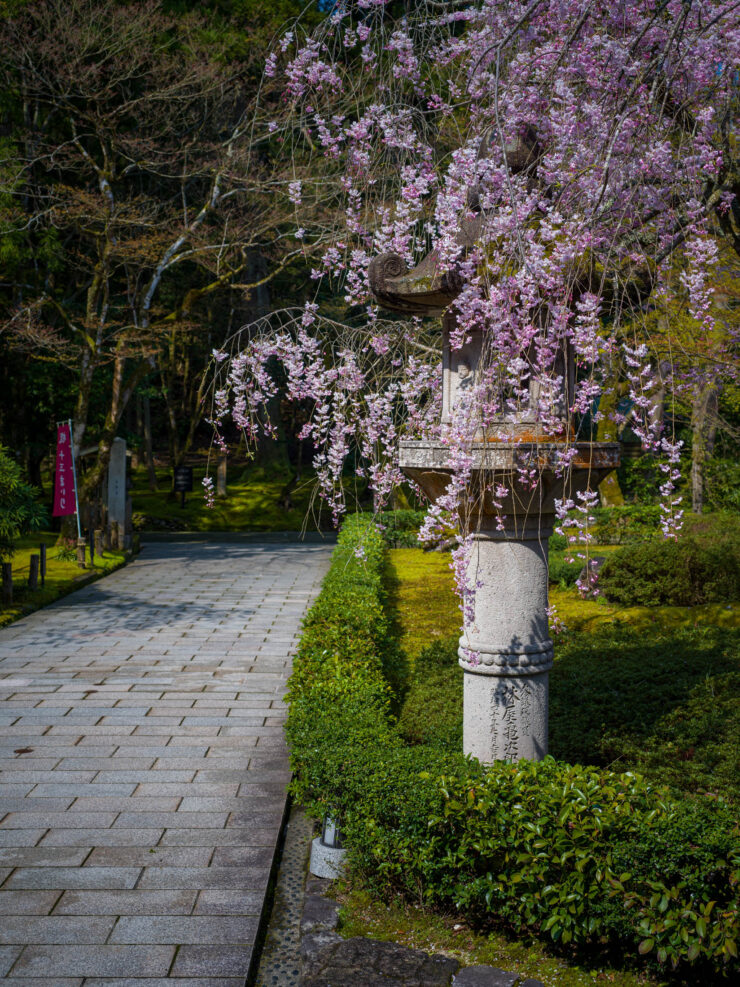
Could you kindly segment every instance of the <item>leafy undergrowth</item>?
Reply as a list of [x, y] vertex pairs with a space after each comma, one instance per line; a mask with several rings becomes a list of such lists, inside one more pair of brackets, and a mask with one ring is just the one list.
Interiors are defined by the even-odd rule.
[[[75, 561], [64, 561], [56, 557], [59, 550], [56, 546], [58, 534], [50, 532], [38, 532], [19, 539], [16, 544], [16, 551], [10, 560], [12, 567], [14, 588], [13, 603], [6, 607], [0, 606], [0, 626], [4, 626], [52, 602], [77, 588], [94, 574], [101, 575], [112, 571], [124, 564], [125, 556], [123, 552], [106, 552], [103, 557], [95, 556], [92, 568], [88, 554], [86, 562], [88, 568], [84, 571], [80, 569]], [[28, 589], [27, 583], [31, 554], [38, 554], [41, 542], [47, 546], [47, 569], [45, 585], [42, 589], [39, 578], [39, 589], [33, 592]]]
[[[229, 478], [226, 498], [216, 498], [214, 506], [210, 508], [206, 505], [202, 484], [205, 466], [194, 466], [193, 471], [193, 492], [186, 494], [185, 507], [180, 507], [180, 497], [171, 495], [171, 469], [157, 469], [158, 490], [153, 492], [148, 489], [146, 469], [141, 468], [133, 473], [132, 501], [135, 525], [138, 530], [207, 531], [288, 531], [333, 529], [331, 513], [316, 493], [316, 477], [309, 473], [299, 482], [291, 486], [292, 473], [282, 470], [265, 470], [251, 466], [235, 468]], [[351, 479], [348, 483], [347, 498], [350, 504], [363, 493], [362, 489], [350, 490]], [[211, 473], [215, 478], [215, 468]]]
[[[670, 982], [653, 978], [643, 971], [618, 970], [605, 965], [586, 966], [549, 954], [539, 940], [524, 941], [515, 939], [495, 930], [485, 932], [471, 928], [459, 915], [445, 915], [402, 902], [380, 902], [368, 891], [359, 886], [339, 885], [333, 892], [342, 905], [340, 916], [340, 933], [346, 937], [361, 936], [399, 943], [416, 949], [453, 956], [464, 966], [486, 964], [521, 973], [522, 977], [539, 979], [549, 987], [589, 987], [610, 984], [614, 987], [659, 987]], [[681, 981], [671, 980], [672, 987], [676, 987]]]
[[[640, 772], [685, 794], [706, 790], [740, 801], [740, 605], [729, 611], [720, 606], [625, 608], [581, 600], [574, 591], [551, 590], [551, 597], [564, 597], [571, 614], [582, 617], [579, 631], [565, 634], [556, 641], [555, 665], [550, 680], [550, 753], [558, 759]], [[418, 550], [392, 550], [398, 612], [405, 647], [414, 660], [410, 685], [399, 715], [399, 729], [407, 741], [458, 750], [462, 740], [462, 673], [457, 665], [457, 637], [440, 638], [460, 612], [453, 605], [443, 612], [445, 587], [451, 595], [451, 575], [441, 568], [437, 559]], [[414, 610], [429, 588], [435, 603], [425, 615]]]

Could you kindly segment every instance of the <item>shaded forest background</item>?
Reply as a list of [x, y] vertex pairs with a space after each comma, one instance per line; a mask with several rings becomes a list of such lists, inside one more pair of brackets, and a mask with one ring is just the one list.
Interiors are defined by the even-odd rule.
[[[77, 445], [84, 450], [83, 499], [101, 485], [114, 436], [123, 436], [155, 488], [155, 469], [202, 461], [212, 438], [207, 422], [210, 355], [238, 328], [271, 311], [316, 300], [311, 253], [327, 246], [318, 235], [309, 246], [297, 239], [289, 187], [311, 134], [302, 133], [285, 154], [293, 122], [270, 134], [254, 121], [287, 118], [284, 94], [262, 74], [269, 45], [296, 15], [309, 25], [324, 14], [298, 0], [164, 0], [12, 0], [0, 4], [0, 439], [48, 501], [56, 421], [73, 418]], [[736, 387], [719, 388], [711, 382], [691, 406], [665, 408], [685, 442], [684, 476], [693, 487], [694, 508], [740, 508], [740, 393]], [[284, 407], [277, 442], [263, 441], [256, 450], [257, 464], [300, 473], [312, 453], [297, 437], [310, 408]], [[633, 448], [620, 473], [621, 490], [630, 501], [656, 500], [660, 475], [656, 465]], [[737, 309], [735, 259], [723, 268], [725, 305]], [[317, 227], [331, 227], [332, 200], [316, 205]], [[321, 306], [339, 311], [344, 302], [326, 295]], [[403, 13], [399, 2], [388, 13]]]
[[[236, 329], [273, 309], [302, 304], [315, 293], [304, 248], [294, 237], [286, 191], [293, 173], [281, 154], [282, 138], [256, 140], [252, 130], [265, 56], [276, 34], [302, 12], [309, 22], [321, 16], [295, 1], [223, 0], [133, 3], [48, 0], [0, 4], [0, 332], [0, 441], [9, 448], [31, 483], [43, 489], [59, 419], [73, 418], [78, 448], [86, 450], [83, 487], [92, 492], [104, 473], [112, 438], [121, 434], [154, 481], [154, 464], [178, 466], [209, 445], [211, 431], [206, 422], [210, 356]], [[265, 443], [257, 457], [287, 465], [298, 460], [296, 410], [289, 412], [278, 443]], [[265, 112], [279, 112], [281, 93], [260, 92]]]

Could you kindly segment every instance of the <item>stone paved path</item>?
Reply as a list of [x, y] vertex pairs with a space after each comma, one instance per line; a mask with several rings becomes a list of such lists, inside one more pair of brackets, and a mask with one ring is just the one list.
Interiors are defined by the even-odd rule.
[[131, 565], [0, 632], [0, 977], [4, 984], [28, 987], [153, 987], [171, 978], [181, 987], [241, 987], [249, 970], [257, 928], [285, 806], [285, 788], [289, 775], [282, 725], [285, 713], [281, 700], [302, 617], [327, 568], [331, 549], [327, 544], [179, 543], [149, 544]]

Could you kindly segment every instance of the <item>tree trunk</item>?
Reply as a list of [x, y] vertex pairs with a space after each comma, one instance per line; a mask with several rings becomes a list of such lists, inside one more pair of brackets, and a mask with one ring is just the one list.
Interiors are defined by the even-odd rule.
[[122, 340], [116, 353], [113, 365], [112, 391], [110, 404], [100, 436], [96, 461], [92, 467], [86, 474], [82, 483], [78, 482], [81, 503], [86, 503], [97, 487], [102, 483], [109, 465], [111, 449], [122, 416], [139, 382], [151, 370], [149, 361], [142, 360], [132, 373], [128, 381], [124, 385], [124, 375], [127, 359], [125, 352], [125, 340]]
[[718, 389], [715, 381], [706, 381], [696, 389], [692, 410], [692, 452], [691, 473], [692, 509], [695, 514], [703, 513], [704, 497], [704, 468], [707, 457], [713, 452], [717, 423], [718, 399]]
[[173, 390], [165, 373], [161, 371], [161, 391], [165, 404], [169, 451], [171, 468], [181, 465], [182, 453], [179, 440], [177, 414], [174, 399]]
[[157, 491], [157, 480], [153, 452], [151, 424], [151, 417], [150, 400], [148, 396], [142, 397], [143, 427], [146, 460], [148, 475], [148, 483], [150, 491]]
[[[616, 413], [618, 401], [618, 395], [616, 389], [616, 374], [612, 372], [608, 379], [608, 387], [604, 388], [599, 400], [599, 412], [601, 416], [597, 426], [597, 442], [618, 442], [618, 429], [616, 421]], [[598, 488], [601, 507], [624, 505], [624, 496], [620, 486], [616, 469], [601, 481]]]

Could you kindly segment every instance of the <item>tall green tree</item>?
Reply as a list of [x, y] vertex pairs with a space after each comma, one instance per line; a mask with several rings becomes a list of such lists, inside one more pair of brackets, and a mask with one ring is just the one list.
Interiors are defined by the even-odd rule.
[[[14, 345], [74, 367], [77, 385], [74, 407], [57, 410], [57, 418], [73, 413], [78, 448], [93, 423], [98, 455], [83, 479], [83, 498], [101, 482], [124, 410], [142, 379], [160, 370], [168, 400], [193, 339], [207, 337], [214, 304], [232, 308], [287, 264], [301, 248], [280, 233], [285, 213], [270, 193], [283, 180], [268, 152], [252, 140], [252, 101], [255, 94], [254, 54], [246, 50], [233, 55], [238, 32], [217, 27], [197, 14], [152, 0], [130, 3], [101, 0], [45, 0], [19, 8], [0, 24], [0, 85], [5, 93], [5, 137], [0, 148], [0, 215], [5, 253], [11, 255], [7, 280], [0, 286], [1, 330]], [[102, 374], [107, 386], [99, 422], [90, 421], [95, 381]], [[192, 412], [200, 384], [187, 384]]]

